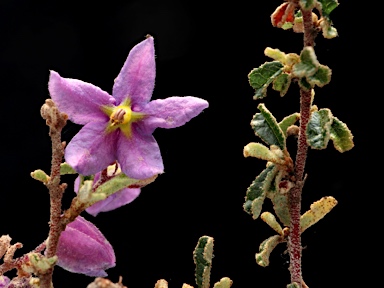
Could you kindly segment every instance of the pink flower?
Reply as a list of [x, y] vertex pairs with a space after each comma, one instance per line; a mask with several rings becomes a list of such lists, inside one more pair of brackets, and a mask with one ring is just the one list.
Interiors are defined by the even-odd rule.
[[[109, 196], [105, 199], [97, 202], [85, 210], [85, 211], [94, 216], [97, 216], [97, 213], [110, 211], [130, 203], [138, 197], [140, 193], [141, 189], [139, 188], [125, 188]], [[121, 172], [120, 165], [116, 164], [108, 166], [108, 176], [110, 177], [114, 175], [118, 175]], [[80, 187], [80, 177], [77, 177], [74, 184], [74, 190], [77, 194]], [[94, 183], [96, 183], [100, 178], [100, 172], [94, 175]], [[118, 165], [117, 170], [115, 165]]]
[[105, 270], [115, 266], [115, 255], [111, 245], [97, 227], [79, 215], [74, 221], [67, 225], [65, 231], [62, 232], [60, 236], [56, 254], [58, 257], [57, 265], [71, 272], [84, 274], [89, 276], [100, 277], [108, 276]]
[[10, 280], [8, 277], [1, 275], [0, 276], [0, 288], [8, 287], [6, 286], [9, 284]]
[[90, 175], [101, 171], [116, 160], [120, 163], [122, 171], [129, 177], [137, 179], [144, 179], [163, 172], [163, 163], [159, 147], [152, 134], [156, 128], [175, 128], [183, 125], [208, 107], [208, 102], [202, 99], [190, 96], [182, 97], [174, 97], [150, 101], [155, 83], [155, 59], [153, 38], [149, 37], [132, 49], [113, 85], [112, 96], [95, 86], [75, 79], [62, 78], [57, 72], [51, 71], [49, 82], [49, 90], [51, 97], [61, 111], [67, 114], [71, 121], [84, 126], [79, 132], [69, 143], [65, 152], [65, 161], [79, 173], [85, 175]]

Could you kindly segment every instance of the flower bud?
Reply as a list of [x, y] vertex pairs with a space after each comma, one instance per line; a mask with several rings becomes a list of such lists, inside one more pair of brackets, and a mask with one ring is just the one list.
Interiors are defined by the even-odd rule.
[[56, 254], [58, 257], [57, 265], [71, 272], [84, 274], [89, 276], [100, 277], [108, 276], [105, 270], [115, 266], [115, 255], [111, 245], [97, 227], [79, 215], [74, 221], [67, 225], [65, 231], [63, 231], [60, 237]]

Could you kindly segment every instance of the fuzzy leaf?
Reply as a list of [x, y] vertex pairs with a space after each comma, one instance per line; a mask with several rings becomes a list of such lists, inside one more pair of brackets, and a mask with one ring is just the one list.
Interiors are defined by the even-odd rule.
[[264, 50], [264, 53], [266, 56], [271, 58], [283, 64], [286, 64], [286, 54], [278, 49], [275, 49], [268, 47]]
[[321, 30], [322, 28], [323, 36], [324, 38], [329, 39], [335, 38], [338, 34], [337, 29], [333, 27], [331, 22], [328, 18], [324, 18], [324, 19], [320, 24]]
[[282, 97], [286, 94], [291, 83], [291, 78], [289, 74], [287, 73], [282, 73], [274, 79], [272, 88], [276, 91], [280, 92], [280, 96]]
[[280, 243], [284, 242], [284, 238], [282, 236], [278, 235], [274, 235], [263, 241], [260, 245], [259, 249], [259, 253], [256, 253], [256, 260], [257, 264], [263, 267], [265, 267], [269, 265], [269, 258], [270, 254], [276, 246]]
[[260, 99], [266, 97], [266, 91], [268, 86], [277, 76], [281, 74], [283, 67], [281, 63], [277, 61], [267, 62], [262, 65], [258, 68], [253, 69], [248, 75], [250, 85], [255, 89], [255, 94], [253, 99]]
[[280, 193], [280, 192], [278, 187], [280, 182], [279, 179], [281, 179], [281, 175], [284, 171], [279, 171], [274, 180], [274, 181], [273, 185], [270, 185], [270, 189], [267, 192], [266, 197], [267, 197], [272, 201], [274, 210], [279, 219], [284, 225], [285, 226], [290, 226], [290, 218], [288, 200], [288, 193], [284, 194]]
[[215, 283], [213, 288], [228, 288], [232, 286], [233, 281], [231, 279], [227, 277], [223, 277], [220, 281]]
[[124, 188], [140, 188], [145, 186], [151, 183], [156, 179], [158, 175], [155, 175], [149, 178], [145, 179], [141, 179], [141, 180], [130, 178], [123, 173], [121, 173], [116, 176], [99, 186], [94, 192], [95, 193], [103, 193], [108, 196]]
[[283, 230], [279, 223], [277, 221], [275, 217], [272, 213], [268, 212], [263, 212], [260, 217], [264, 222], [265, 222], [274, 230], [279, 234], [283, 236]]
[[281, 150], [285, 150], [285, 137], [283, 132], [280, 128], [275, 118], [271, 113], [265, 106], [263, 103], [258, 105], [258, 109], [262, 112], [260, 113], [256, 113], [251, 121], [251, 125], [256, 135], [258, 136], [265, 142], [269, 145], [274, 145], [278, 146]]
[[279, 121], [279, 126], [280, 128], [283, 132], [285, 137], [287, 137], [287, 131], [288, 127], [295, 124], [298, 119], [299, 121], [300, 117], [300, 113], [294, 113], [286, 117], [280, 122]]
[[330, 129], [330, 138], [333, 142], [335, 149], [339, 151], [340, 152], [345, 152], [353, 148], [354, 146], [353, 140], [353, 136], [346, 124], [341, 121], [336, 117], [333, 117], [333, 121], [331, 126]]
[[270, 187], [272, 181], [277, 171], [276, 165], [271, 164], [258, 175], [247, 190], [245, 198], [245, 202], [243, 206], [244, 211], [252, 215], [253, 219], [257, 219], [260, 214], [261, 210], [266, 194]]
[[244, 157], [249, 157], [249, 156], [258, 158], [264, 160], [283, 165], [285, 162], [283, 154], [281, 150], [276, 146], [274, 146], [275, 150], [278, 150], [275, 152], [271, 150], [267, 147], [260, 143], [249, 143], [249, 144], [245, 146], [243, 151]]
[[73, 174], [77, 174], [77, 173], [68, 163], [64, 162], [65, 163], [61, 163], [60, 168], [60, 175]]
[[50, 179], [50, 178], [43, 170], [39, 169], [37, 170], [36, 170], [30, 173], [31, 177], [46, 184]]
[[330, 82], [331, 78], [332, 71], [331, 70], [328, 66], [323, 65], [320, 64], [319, 68], [318, 66], [318, 69], [314, 75], [307, 77], [307, 81], [311, 84], [312, 88], [315, 85], [322, 87]]
[[328, 197], [324, 197], [310, 205], [310, 209], [301, 216], [300, 221], [301, 232], [303, 232], [308, 228], [316, 223], [320, 220], [336, 206], [337, 202], [337, 200], [331, 196], [326, 196]]
[[320, 64], [318, 61], [315, 53], [313, 47], [309, 46], [306, 46], [302, 51], [300, 55], [300, 59], [301, 61], [293, 66], [292, 73], [295, 76], [299, 78], [307, 77], [311, 76], [315, 74]]
[[330, 128], [332, 124], [333, 118], [331, 111], [327, 108], [312, 112], [311, 117], [308, 123], [306, 132], [307, 136], [307, 142], [310, 147], [314, 149], [326, 149], [327, 145], [330, 138]]
[[193, 253], [193, 258], [196, 266], [195, 273], [195, 280], [198, 288], [209, 288], [210, 282], [210, 274], [212, 262], [213, 254], [213, 238], [208, 236], [203, 236], [199, 238], [198, 243]]
[[306, 91], [310, 91], [313, 87], [306, 79], [307, 78], [302, 77], [304, 78], [299, 79], [298, 83], [300, 87], [301, 88]]

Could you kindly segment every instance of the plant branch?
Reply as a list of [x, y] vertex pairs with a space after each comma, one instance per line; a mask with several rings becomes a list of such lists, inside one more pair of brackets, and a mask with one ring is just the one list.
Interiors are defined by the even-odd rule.
[[[47, 99], [41, 110], [41, 115], [46, 121], [46, 123], [49, 127], [49, 133], [52, 143], [52, 152], [51, 171], [50, 178], [46, 185], [49, 191], [50, 199], [50, 221], [49, 223], [50, 227], [46, 252], [46, 257], [49, 258], [55, 256], [58, 243], [61, 232], [65, 229], [65, 225], [60, 222], [62, 211], [61, 207], [63, 194], [67, 185], [64, 183], [60, 185], [60, 165], [62, 162], [64, 155], [65, 142], [61, 142], [61, 133], [62, 129], [66, 124], [68, 117], [66, 114], [60, 112], [52, 100]], [[39, 275], [41, 288], [50, 288], [52, 285], [52, 280], [53, 266], [45, 274]]]
[[[301, 210], [301, 199], [302, 189], [304, 184], [303, 179], [308, 149], [306, 134], [307, 125], [310, 117], [311, 103], [311, 90], [305, 90], [301, 88], [300, 91], [300, 126], [296, 158], [295, 163], [295, 172], [296, 186], [290, 191], [289, 198], [289, 206], [291, 221], [289, 238], [288, 239], [288, 249], [290, 257], [290, 265], [291, 283], [297, 283], [300, 288], [302, 287], [302, 281], [301, 259], [302, 253], [300, 224]], [[312, 10], [305, 10], [301, 9], [304, 23], [304, 47], [309, 46], [314, 46], [314, 41], [316, 34], [313, 26], [312, 15]]]

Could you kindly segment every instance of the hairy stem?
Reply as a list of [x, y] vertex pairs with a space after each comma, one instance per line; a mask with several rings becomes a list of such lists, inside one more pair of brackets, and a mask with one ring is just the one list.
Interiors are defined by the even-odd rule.
[[[288, 249], [290, 257], [290, 265], [291, 283], [295, 282], [302, 288], [301, 252], [302, 250], [301, 243], [300, 219], [301, 215], [301, 197], [303, 185], [304, 184], [303, 179], [308, 148], [306, 136], [306, 129], [310, 117], [311, 101], [311, 90], [307, 91], [301, 88], [300, 93], [300, 127], [295, 165], [295, 172], [296, 186], [290, 191], [289, 198], [289, 207], [291, 220], [290, 231], [288, 242]], [[304, 47], [314, 45], [314, 39], [316, 34], [313, 28], [312, 15], [312, 10], [301, 10], [303, 16], [304, 26]]]
[[[61, 209], [63, 193], [67, 185], [64, 183], [60, 185], [60, 165], [62, 162], [64, 155], [64, 151], [65, 143], [61, 142], [61, 134], [62, 128], [66, 125], [67, 115], [59, 112], [52, 100], [46, 100], [46, 103], [42, 106], [41, 113], [42, 117], [46, 119], [46, 123], [50, 128], [49, 133], [52, 144], [52, 155], [50, 179], [46, 185], [49, 191], [50, 199], [50, 220], [49, 224], [50, 228], [46, 250], [46, 257], [49, 258], [55, 256], [60, 234], [65, 228], [61, 221], [62, 207]], [[39, 275], [41, 288], [50, 288], [52, 282], [53, 266], [46, 273]]]

